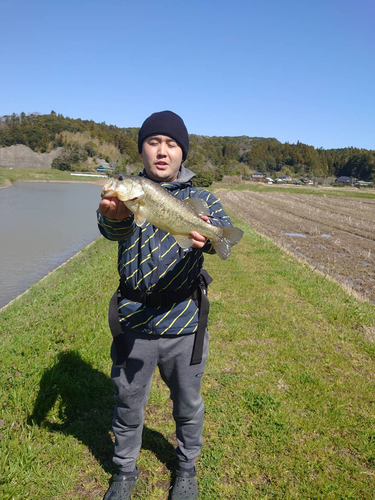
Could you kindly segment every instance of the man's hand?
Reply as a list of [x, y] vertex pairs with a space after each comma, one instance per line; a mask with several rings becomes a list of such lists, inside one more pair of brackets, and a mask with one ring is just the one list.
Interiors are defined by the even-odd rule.
[[[190, 233], [190, 238], [192, 239], [193, 243], [192, 247], [195, 248], [199, 248], [199, 249], [203, 248], [207, 241], [207, 238], [201, 234], [195, 231], [194, 231]], [[203, 216], [200, 218], [210, 224], [211, 224], [211, 222], [208, 216]]]
[[121, 220], [127, 218], [132, 212], [126, 207], [124, 203], [120, 201], [117, 197], [112, 197], [110, 198], [103, 198], [99, 205], [99, 213], [105, 216], [110, 219]]

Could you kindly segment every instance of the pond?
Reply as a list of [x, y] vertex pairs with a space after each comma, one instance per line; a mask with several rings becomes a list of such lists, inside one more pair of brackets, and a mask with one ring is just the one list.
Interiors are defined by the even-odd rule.
[[16, 182], [12, 187], [0, 190], [0, 208], [1, 212], [0, 227], [0, 308], [68, 259], [99, 236], [96, 220], [96, 210], [100, 200], [101, 186], [87, 183]]

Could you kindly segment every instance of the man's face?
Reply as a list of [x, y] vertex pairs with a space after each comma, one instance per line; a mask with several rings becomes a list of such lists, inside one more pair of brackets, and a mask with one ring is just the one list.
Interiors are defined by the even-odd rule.
[[157, 182], [171, 182], [176, 180], [180, 166], [181, 166], [183, 153], [181, 148], [175, 140], [165, 135], [152, 135], [143, 141], [141, 157], [143, 161], [146, 172], [149, 178]]

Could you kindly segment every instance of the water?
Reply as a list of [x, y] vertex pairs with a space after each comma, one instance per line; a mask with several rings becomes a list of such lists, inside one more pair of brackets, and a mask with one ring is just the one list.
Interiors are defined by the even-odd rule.
[[[307, 236], [305, 234], [301, 233], [297, 233], [291, 232], [293, 233], [284, 233], [284, 235], [285, 235], [293, 237], [297, 237], [306, 238]], [[328, 234], [321, 234], [320, 237], [325, 238], [329, 238], [332, 237]]]
[[306, 235], [301, 233], [285, 233], [283, 234], [289, 236], [293, 237], [297, 237], [306, 238]]
[[0, 308], [61, 264], [99, 236], [96, 220], [96, 211], [100, 198], [101, 186], [83, 183], [27, 183], [17, 182], [12, 187], [0, 190], [0, 300]]

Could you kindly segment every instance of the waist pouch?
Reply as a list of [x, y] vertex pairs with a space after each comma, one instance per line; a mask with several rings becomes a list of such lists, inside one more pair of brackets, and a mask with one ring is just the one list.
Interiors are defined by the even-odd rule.
[[196, 285], [189, 289], [170, 292], [146, 292], [139, 290], [133, 290], [124, 286], [121, 280], [118, 288], [110, 300], [108, 316], [109, 324], [115, 345], [116, 349], [116, 367], [124, 367], [128, 353], [126, 351], [123, 332], [119, 319], [119, 315], [118, 310], [120, 301], [126, 298], [135, 302], [139, 302], [148, 307], [152, 307], [167, 306], [176, 302], [181, 302], [190, 299], [194, 300], [199, 310], [198, 328], [196, 333], [190, 365], [200, 364], [202, 360], [204, 339], [204, 334], [208, 323], [209, 303], [207, 292], [208, 285], [212, 282], [212, 279], [206, 271], [202, 269]]

